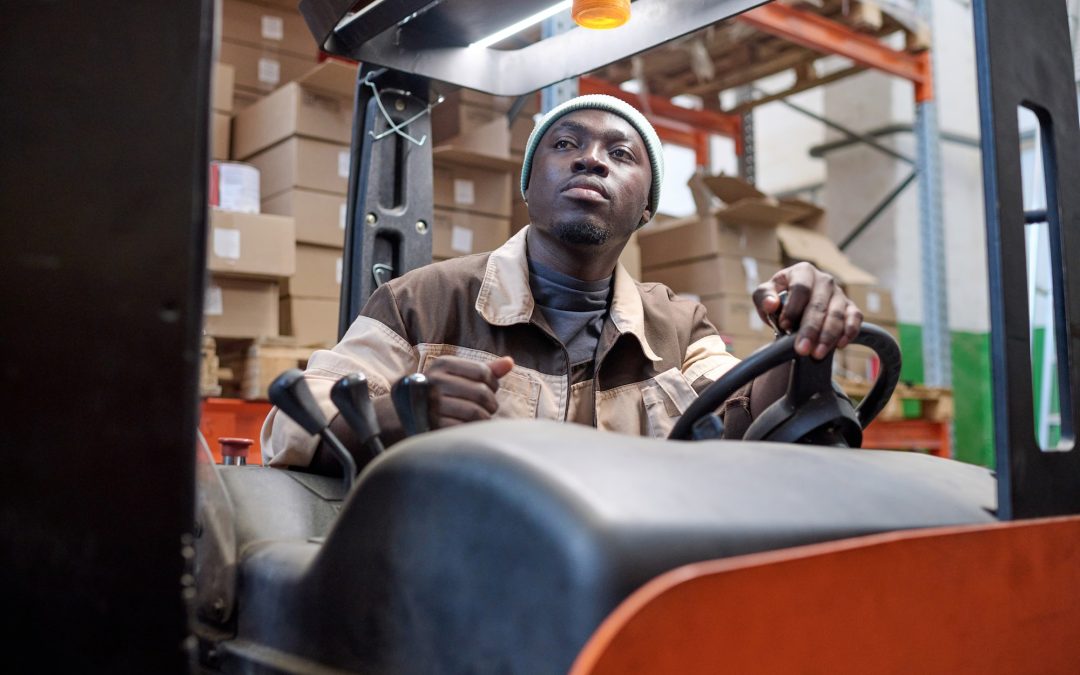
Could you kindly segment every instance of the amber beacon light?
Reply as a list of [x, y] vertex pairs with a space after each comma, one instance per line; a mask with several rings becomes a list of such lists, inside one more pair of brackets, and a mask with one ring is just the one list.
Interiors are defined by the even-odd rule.
[[620, 27], [630, 19], [630, 0], [573, 0], [571, 15], [575, 23], [585, 28], [594, 29], [610, 29]]

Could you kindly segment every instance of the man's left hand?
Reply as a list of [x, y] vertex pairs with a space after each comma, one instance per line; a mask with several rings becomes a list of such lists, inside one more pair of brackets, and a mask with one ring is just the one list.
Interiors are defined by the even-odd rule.
[[787, 301], [779, 317], [779, 326], [789, 333], [795, 325], [799, 326], [794, 350], [801, 356], [812, 355], [816, 359], [822, 359], [834, 348], [843, 348], [855, 338], [860, 330], [863, 320], [862, 312], [845, 294], [834, 277], [821, 271], [809, 263], [801, 262], [778, 272], [767, 282], [759, 286], [753, 293], [753, 299], [760, 315], [765, 319], [780, 308], [779, 292], [788, 291]]

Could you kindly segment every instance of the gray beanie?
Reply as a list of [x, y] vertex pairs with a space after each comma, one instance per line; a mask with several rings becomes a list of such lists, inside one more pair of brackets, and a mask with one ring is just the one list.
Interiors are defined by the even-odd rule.
[[567, 114], [581, 109], [596, 109], [619, 115], [632, 125], [644, 140], [652, 171], [652, 183], [649, 199], [649, 209], [652, 214], [656, 214], [664, 170], [662, 146], [659, 137], [650, 122], [637, 110], [629, 104], [617, 98], [601, 94], [590, 94], [577, 97], [561, 104], [550, 111], [538, 122], [530, 135], [525, 149], [521, 175], [521, 194], [524, 199], [529, 181], [534, 153], [546, 131], [558, 120]]

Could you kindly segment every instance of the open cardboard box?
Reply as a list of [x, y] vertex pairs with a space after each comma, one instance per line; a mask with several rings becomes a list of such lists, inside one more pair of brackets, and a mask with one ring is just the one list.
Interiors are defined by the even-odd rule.
[[808, 261], [820, 269], [831, 274], [844, 284], [876, 285], [878, 280], [870, 273], [854, 265], [846, 255], [829, 239], [824, 235], [814, 231], [791, 225], [782, 225], [776, 230], [786, 258], [791, 261]]
[[[786, 224], [793, 224], [812, 229], [820, 229], [824, 213], [821, 208], [809, 202], [795, 199], [775, 199], [763, 193], [747, 182], [737, 177], [722, 175], [710, 176], [699, 173], [691, 178], [690, 185], [699, 216], [713, 216], [723, 222], [731, 224], [770, 227]], [[724, 205], [719, 208], [715, 208], [714, 197], [719, 199]]]

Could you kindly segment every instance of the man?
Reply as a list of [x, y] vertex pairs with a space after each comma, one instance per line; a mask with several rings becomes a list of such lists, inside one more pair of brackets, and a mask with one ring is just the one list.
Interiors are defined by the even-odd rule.
[[[387, 393], [391, 384], [406, 373], [424, 372], [435, 387], [439, 427], [499, 417], [541, 418], [571, 421], [619, 432], [663, 437], [699, 393], [737, 363], [698, 303], [676, 296], [662, 284], [636, 283], [616, 261], [632, 233], [654, 217], [663, 175], [662, 147], [652, 125], [632, 107], [610, 96], [590, 95], [570, 100], [548, 113], [535, 127], [525, 150], [521, 186], [532, 223], [495, 251], [447, 261], [415, 270], [378, 288], [338, 346], [312, 354], [305, 376], [327, 416], [334, 413], [328, 389], [338, 378], [358, 370], [366, 375], [384, 438], [390, 443], [402, 434]], [[790, 291], [780, 319], [782, 327], [800, 326], [795, 350], [819, 358], [852, 340], [861, 327], [862, 315], [829, 276], [804, 263], [780, 271], [753, 294], [762, 315], [779, 310], [778, 292]], [[297, 465], [332, 470], [332, 461], [316, 440], [275, 410], [270, 414], [262, 432], [262, 449], [271, 466]], [[739, 437], [754, 415], [782, 391], [765, 376], [728, 401], [722, 409], [729, 436]], [[358, 455], [354, 436], [339, 416], [331, 426]]]

